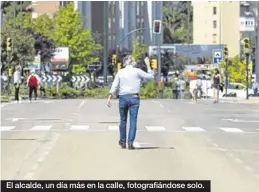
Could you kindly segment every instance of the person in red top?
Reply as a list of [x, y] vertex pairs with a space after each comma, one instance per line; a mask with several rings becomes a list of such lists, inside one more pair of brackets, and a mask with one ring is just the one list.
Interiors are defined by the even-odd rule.
[[29, 89], [29, 97], [30, 103], [32, 98], [32, 93], [34, 93], [35, 100], [36, 102], [37, 96], [37, 89], [39, 88], [40, 82], [39, 78], [35, 73], [35, 71], [32, 71], [30, 76], [28, 78], [27, 82], [27, 86]]

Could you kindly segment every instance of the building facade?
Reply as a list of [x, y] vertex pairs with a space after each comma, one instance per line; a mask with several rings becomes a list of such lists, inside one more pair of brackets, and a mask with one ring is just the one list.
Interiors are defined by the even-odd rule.
[[[119, 45], [124, 48], [131, 49], [133, 40], [138, 40], [142, 43], [149, 45], [158, 44], [157, 40], [158, 41], [162, 42], [162, 34], [160, 39], [155, 39], [156, 36], [153, 36], [151, 28], [152, 28], [152, 23], [154, 19], [162, 20], [162, 2], [136, 1], [109, 1], [107, 9], [108, 9], [108, 18], [104, 18], [104, 1], [74, 1], [83, 21], [85, 28], [90, 29], [94, 32], [99, 34], [103, 37], [104, 21], [106, 19], [108, 19], [108, 49], [115, 49]], [[142, 28], [144, 30], [137, 31], [129, 35], [127, 34], [131, 31]]]
[[255, 61], [256, 64], [254, 68], [255, 73], [259, 74], [259, 29], [258, 31], [259, 23], [259, 16], [258, 12], [259, 8], [259, 2], [245, 1], [240, 2], [238, 1], [210, 1], [204, 2], [193, 2], [193, 44], [224, 44], [228, 46], [229, 50], [229, 57], [233, 57], [237, 55], [241, 55], [242, 49], [241, 40], [246, 37], [250, 38], [252, 47], [256, 48]]

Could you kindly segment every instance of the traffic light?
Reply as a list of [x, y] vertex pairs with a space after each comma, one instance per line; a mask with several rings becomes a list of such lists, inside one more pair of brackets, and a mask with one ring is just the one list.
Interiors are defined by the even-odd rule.
[[246, 49], [250, 49], [250, 39], [248, 38], [244, 38], [242, 42], [244, 48]]
[[121, 68], [121, 63], [117, 63], [117, 70], [118, 72]]
[[224, 52], [223, 50], [224, 54], [224, 57], [225, 59], [228, 58], [228, 49], [227, 44], [224, 48]]
[[11, 38], [7, 38], [7, 47], [6, 48], [9, 53], [12, 49], [12, 39]]
[[153, 69], [157, 69], [157, 60], [156, 59], [152, 59], [151, 62], [151, 68]]
[[117, 57], [114, 53], [112, 56], [112, 64], [115, 65], [117, 61]]
[[158, 34], [162, 33], [161, 32], [161, 21], [159, 20], [154, 20], [153, 27], [153, 33]]
[[8, 76], [11, 77], [13, 72], [12, 68], [9, 68], [8, 71]]

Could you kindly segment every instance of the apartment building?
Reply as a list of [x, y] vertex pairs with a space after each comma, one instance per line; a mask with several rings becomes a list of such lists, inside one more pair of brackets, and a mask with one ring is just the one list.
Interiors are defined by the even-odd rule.
[[[132, 41], [136, 39], [143, 43], [150, 45], [157, 44], [157, 41], [162, 41], [162, 35], [160, 39], [155, 39], [155, 37], [150, 29], [152, 27], [152, 23], [154, 19], [158, 19], [162, 20], [162, 9], [163, 5], [162, 2], [136, 1], [108, 1], [108, 49], [115, 49], [117, 45], [122, 44], [120, 46], [128, 49], [132, 49]], [[94, 32], [98, 33], [102, 35], [104, 30], [104, 3], [103, 1], [74, 1], [83, 21], [84, 27], [90, 29]], [[140, 28], [145, 28], [145, 30], [135, 32], [130, 35], [122, 42], [122, 39], [131, 31]]]
[[258, 74], [258, 81], [259, 79], [259, 2], [253, 1], [204, 1], [200, 2], [193, 2], [193, 44], [224, 44], [228, 46], [229, 50], [229, 57], [233, 57], [237, 55], [241, 55], [242, 49], [241, 40], [246, 37], [250, 38], [251, 42], [251, 46], [256, 49], [255, 54], [251, 58], [254, 64], [253, 73]]
[[234, 57], [240, 53], [240, 36], [241, 38], [239, 21], [240, 19], [240, 2], [214, 1], [203, 1], [201, 2], [193, 2], [193, 44], [226, 44], [229, 49], [229, 56]]
[[[159, 42], [162, 42], [162, 34], [158, 40], [157, 36], [154, 36], [151, 29], [152, 27], [153, 20], [157, 19], [162, 20], [163, 14], [162, 15], [163, 3], [161, 2], [139, 1], [108, 1], [108, 6], [107, 10], [108, 14], [108, 49], [114, 49], [120, 44], [122, 48], [132, 49], [132, 41], [136, 39], [143, 43], [150, 45], [155, 45]], [[84, 28], [90, 29], [94, 32], [99, 34], [101, 38], [103, 37], [104, 25], [104, 1], [75, 1], [32, 1], [32, 5], [34, 9], [33, 18], [35, 18], [43, 14], [47, 14], [51, 16], [58, 10], [60, 6], [66, 6], [71, 2], [73, 2], [76, 10], [78, 10], [82, 19]], [[137, 31], [126, 37], [124, 41], [121, 40], [127, 35], [130, 31], [141, 28], [145, 28], [145, 30]]]

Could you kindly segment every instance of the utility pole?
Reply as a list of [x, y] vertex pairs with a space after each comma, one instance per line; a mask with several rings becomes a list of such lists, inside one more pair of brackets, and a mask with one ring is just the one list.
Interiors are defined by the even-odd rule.
[[191, 2], [188, 2], [187, 13], [187, 27], [188, 35], [187, 33], [188, 48], [188, 65], [190, 65], [190, 6]]
[[248, 89], [249, 91], [248, 85], [249, 87], [249, 71], [248, 67], [249, 63], [249, 52], [247, 52], [246, 54], [245, 52], [246, 60], [246, 97], [247, 101], [249, 98], [249, 94]]
[[107, 69], [108, 57], [107, 59], [108, 55], [108, 9], [107, 11], [108, 6], [108, 2], [106, 1], [104, 1], [103, 6], [104, 4], [103, 11], [103, 16], [104, 24], [103, 28], [104, 26], [103, 45], [104, 45], [103, 52], [103, 72], [104, 80], [104, 84], [107, 84]]

